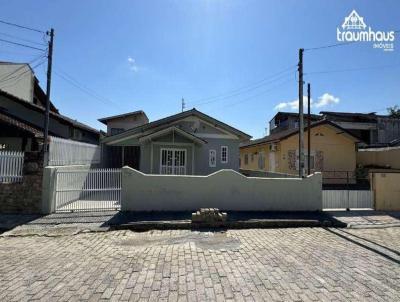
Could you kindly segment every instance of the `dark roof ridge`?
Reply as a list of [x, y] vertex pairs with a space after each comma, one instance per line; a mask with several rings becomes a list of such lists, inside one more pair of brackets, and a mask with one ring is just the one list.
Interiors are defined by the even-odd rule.
[[143, 114], [147, 118], [148, 118], [146, 114], [143, 110], [138, 110], [134, 111], [126, 113], [110, 116], [98, 119], [98, 121], [99, 121], [105, 124], [104, 121], [110, 120], [114, 119], [128, 116], [133, 115]]
[[[249, 143], [243, 144], [239, 148], [254, 146], [263, 144], [275, 141], [279, 141], [287, 138], [299, 132], [299, 129], [295, 128], [296, 129], [290, 129], [275, 133], [269, 135], [262, 138], [251, 141]], [[347, 130], [338, 125], [331, 121], [324, 118], [322, 120], [311, 123], [310, 127], [312, 128], [319, 125], [328, 124], [337, 128], [346, 133], [359, 140], [360, 139]], [[309, 126], [305, 126], [305, 130], [307, 130]]]
[[171, 122], [192, 115], [199, 115], [212, 120], [226, 128], [230, 129], [230, 131], [238, 133], [245, 137], [251, 138], [251, 136], [229, 125], [201, 112], [194, 108], [185, 111], [172, 115], [147, 123], [127, 130], [121, 133], [112, 136], [108, 136], [107, 138], [114, 137], [123, 137], [130, 132], [134, 132], [141, 129], [143, 131], [170, 121]]
[[[76, 120], [73, 119], [55, 112], [50, 111], [50, 116], [54, 116], [56, 118], [60, 119], [77, 127], [94, 133], [99, 134], [99, 130], [93, 128]], [[0, 95], [4, 95], [3, 96], [12, 98], [12, 99], [17, 101], [24, 106], [27, 106], [40, 111], [45, 111], [45, 108], [42, 106], [28, 102], [9, 93], [5, 91], [0, 89]]]

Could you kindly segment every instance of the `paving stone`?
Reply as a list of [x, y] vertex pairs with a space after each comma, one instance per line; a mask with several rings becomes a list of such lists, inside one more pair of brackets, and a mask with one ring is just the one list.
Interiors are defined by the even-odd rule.
[[[334, 301], [400, 301], [400, 266], [396, 256], [400, 250], [400, 228], [358, 229], [346, 229], [300, 228], [296, 229], [258, 229], [232, 230], [220, 233], [202, 232], [193, 232], [186, 230], [137, 233], [126, 230], [100, 233], [86, 233], [56, 237], [38, 236], [0, 238], [0, 301], [38, 300], [43, 301], [96, 301], [101, 300], [124, 301]], [[345, 235], [339, 237], [335, 232]]]

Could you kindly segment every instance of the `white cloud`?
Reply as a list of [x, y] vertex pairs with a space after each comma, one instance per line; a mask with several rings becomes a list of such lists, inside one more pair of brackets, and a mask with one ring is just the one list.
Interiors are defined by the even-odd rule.
[[340, 102], [339, 98], [335, 97], [332, 95], [328, 93], [324, 93], [323, 95], [319, 97], [317, 102], [315, 103], [315, 107], [319, 108], [322, 107], [338, 104]]
[[135, 72], [138, 72], [139, 68], [136, 63], [135, 59], [133, 59], [133, 58], [129, 56], [127, 60], [128, 61], [129, 69]]
[[[313, 99], [310, 100], [311, 106], [313, 108], [319, 108], [338, 104], [340, 101], [340, 99], [328, 93], [324, 93], [322, 96], [321, 95], [315, 103]], [[299, 107], [299, 102], [297, 98], [296, 100], [285, 102], [281, 102], [273, 108], [277, 111], [284, 110], [297, 111]], [[304, 108], [307, 108], [307, 103], [308, 101], [307, 96], [303, 96], [303, 104]]]
[[288, 108], [288, 103], [287, 103], [281, 102], [283, 103], [280, 103], [273, 108], [278, 111], [285, 109], [287, 106]]
[[[299, 106], [299, 102], [297, 98], [296, 100], [286, 102], [282, 102], [275, 106], [274, 109], [280, 111], [278, 110], [288, 109], [293, 110], [291, 111], [298, 110]], [[305, 96], [303, 96], [303, 103], [304, 107], [307, 107], [307, 97]], [[313, 102], [311, 99], [311, 103]]]

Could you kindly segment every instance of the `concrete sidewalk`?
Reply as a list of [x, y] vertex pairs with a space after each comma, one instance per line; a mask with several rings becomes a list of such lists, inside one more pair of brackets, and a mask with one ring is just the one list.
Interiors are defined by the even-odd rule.
[[335, 219], [341, 222], [346, 224], [348, 228], [369, 228], [392, 227], [400, 227], [400, 211], [385, 211], [363, 210], [353, 210], [349, 211], [343, 210], [332, 211], [326, 210], [328, 211], [323, 211]]
[[[37, 215], [26, 215], [0, 214], [0, 232], [5, 232], [0, 236], [55, 236], [72, 235], [85, 232], [102, 232], [113, 230], [127, 229], [141, 231], [151, 230], [178, 229], [193, 229], [190, 212], [132, 212], [105, 211], [101, 212], [91, 212], [57, 213], [43, 216]], [[229, 229], [266, 228], [311, 227], [329, 227], [368, 228], [396, 227], [400, 226], [400, 212], [356, 211], [324, 211], [322, 212], [228, 212], [228, 220], [224, 228]]]
[[[106, 211], [104, 212], [86, 212], [64, 213], [57, 213], [44, 216], [20, 215], [10, 215], [4, 214], [0, 215], [0, 229], [6, 232], [1, 236], [26, 236], [35, 235], [52, 236], [71, 235], [83, 232], [101, 232], [118, 229], [144, 230], [161, 229], [192, 229], [191, 216], [191, 212], [128, 212]], [[228, 220], [225, 227], [230, 229], [253, 228], [307, 227], [330, 226], [344, 227], [346, 225], [322, 212], [228, 212]]]

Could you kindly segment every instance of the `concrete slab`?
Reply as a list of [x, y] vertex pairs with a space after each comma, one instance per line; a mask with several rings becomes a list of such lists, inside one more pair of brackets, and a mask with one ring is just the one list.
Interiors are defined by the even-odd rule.
[[396, 227], [400, 226], [400, 211], [388, 211], [360, 210], [352, 210], [348, 211], [342, 210], [334, 210], [332, 211], [325, 211], [323, 212], [329, 215], [336, 220], [346, 224], [348, 228], [368, 228], [391, 227]]

